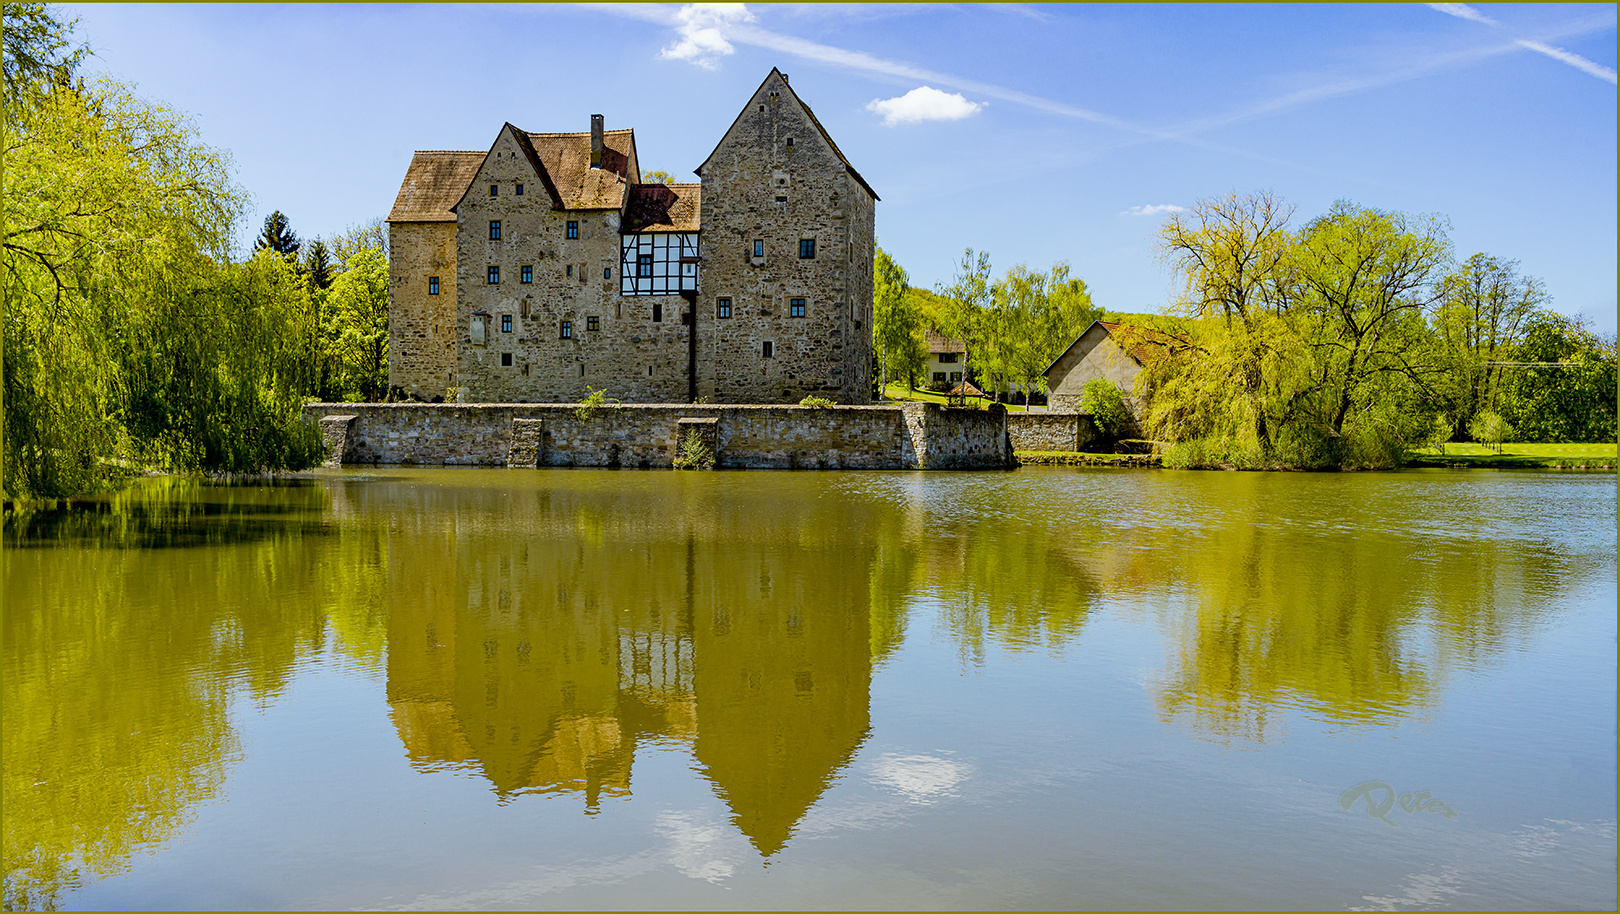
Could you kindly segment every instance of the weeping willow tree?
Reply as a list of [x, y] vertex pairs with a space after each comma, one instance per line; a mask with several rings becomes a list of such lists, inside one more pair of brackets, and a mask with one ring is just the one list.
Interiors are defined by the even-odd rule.
[[84, 52], [66, 52], [71, 23], [61, 23], [39, 4], [5, 5], [4, 242], [0, 279], [4, 284], [4, 488], [7, 494], [57, 496], [95, 491], [120, 474], [143, 467], [224, 472], [309, 465], [319, 454], [318, 434], [302, 422], [299, 393], [308, 386], [305, 339], [315, 331], [290, 266], [260, 258], [243, 265], [230, 263], [230, 240], [243, 197], [230, 183], [228, 157], [201, 144], [190, 122], [168, 108], [137, 98], [129, 87], [110, 81], [87, 83], [73, 73]]

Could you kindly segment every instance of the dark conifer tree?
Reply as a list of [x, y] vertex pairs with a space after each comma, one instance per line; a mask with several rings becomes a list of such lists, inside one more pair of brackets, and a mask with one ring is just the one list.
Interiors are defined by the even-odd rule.
[[325, 291], [331, 286], [334, 276], [334, 268], [327, 248], [322, 240], [317, 239], [310, 243], [304, 257], [303, 266], [304, 271], [312, 288]]
[[255, 240], [254, 252], [267, 248], [291, 260], [295, 260], [301, 248], [301, 244], [295, 233], [291, 230], [287, 217], [278, 210], [265, 218], [260, 236]]

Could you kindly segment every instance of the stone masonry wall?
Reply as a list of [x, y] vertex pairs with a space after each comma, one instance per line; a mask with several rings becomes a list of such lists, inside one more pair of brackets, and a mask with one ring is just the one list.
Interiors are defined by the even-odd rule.
[[[589, 388], [606, 389], [609, 396], [631, 402], [680, 402], [688, 399], [688, 328], [681, 321], [688, 304], [678, 296], [620, 296], [620, 214], [614, 210], [555, 210], [509, 130], [498, 139], [458, 210], [457, 335], [459, 340], [458, 377], [469, 403], [569, 403], [586, 397]], [[500, 239], [491, 238], [491, 221], [500, 221]], [[484, 323], [481, 341], [472, 326], [475, 317]], [[577, 223], [578, 238], [568, 238], [568, 222]], [[499, 268], [499, 282], [489, 283], [489, 268]], [[531, 269], [531, 283], [522, 282], [524, 266]], [[514, 192], [519, 182], [527, 184], [521, 197]], [[511, 355], [511, 365], [503, 365], [502, 355]]]
[[[779, 73], [765, 80], [702, 168], [702, 258], [698, 321], [698, 397], [721, 403], [794, 403], [811, 394], [847, 404], [867, 403], [870, 397], [871, 273], [874, 204], [870, 194], [860, 186]], [[731, 301], [731, 317], [720, 318], [717, 306], [721, 298]], [[814, 240], [814, 257], [800, 257], [801, 241]], [[793, 314], [793, 299], [804, 299], [803, 316]], [[763, 256], [754, 256], [754, 242], [763, 244]]]
[[1049, 412], [1045, 413], [1009, 413], [1007, 419], [1008, 434], [1014, 451], [1059, 451], [1070, 452], [1081, 451], [1102, 437], [1091, 415], [1080, 412]]
[[606, 405], [589, 422], [578, 419], [573, 404], [310, 404], [305, 413], [326, 425], [343, 424], [342, 453], [328, 463], [361, 464], [622, 467], [670, 467], [684, 419], [716, 419], [717, 467], [728, 468], [912, 469], [919, 468], [1000, 468], [1012, 465], [1004, 410], [950, 410], [931, 403], [822, 409], [796, 406]]
[[[394, 223], [389, 225], [389, 387], [402, 389], [406, 395], [425, 400], [442, 397], [455, 382], [456, 352], [455, 340], [457, 275], [456, 260], [456, 225], [452, 222], [431, 223]], [[430, 294], [430, 277], [438, 277], [438, 294]]]

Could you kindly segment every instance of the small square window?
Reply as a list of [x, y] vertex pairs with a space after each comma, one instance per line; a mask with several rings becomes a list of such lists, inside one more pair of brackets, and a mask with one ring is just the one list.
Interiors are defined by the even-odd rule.
[[522, 265], [520, 268], [520, 283], [529, 284], [533, 282], [533, 269], [532, 265]]
[[512, 332], [513, 322], [512, 315], [508, 314], [501, 314], [501, 332], [508, 333]]
[[564, 339], [572, 338], [572, 322], [566, 320], [561, 322], [560, 327], [560, 337]]
[[579, 222], [571, 220], [566, 223], [566, 237], [569, 239], [577, 239], [579, 236]]
[[487, 280], [487, 284], [498, 284], [500, 281], [500, 267], [492, 265], [488, 267]]
[[764, 340], [762, 348], [762, 356], [765, 358], [771, 358], [773, 355], [773, 342]]
[[783, 203], [787, 202], [787, 196], [783, 195], [778, 195], [774, 198], [776, 202]]
[[586, 317], [586, 330], [594, 332], [600, 330], [599, 317], [594, 315]]
[[502, 367], [513, 367], [513, 354], [509, 352], [501, 353], [500, 363]]
[[490, 240], [500, 240], [501, 236], [501, 220], [491, 220], [489, 223], [489, 236]]
[[790, 317], [800, 318], [805, 317], [806, 307], [806, 300], [802, 298], [792, 298], [790, 301]]
[[813, 259], [815, 256], [815, 238], [806, 238], [799, 241], [799, 257], [802, 259]]
[[654, 303], [652, 306], [652, 318], [653, 322], [662, 322], [663, 310], [661, 303]]
[[638, 277], [651, 277], [653, 274], [653, 254], [638, 254], [636, 268]]
[[498, 195], [498, 184], [491, 184], [489, 188], [489, 195], [493, 197]]
[[428, 277], [428, 294], [433, 295], [439, 295], [439, 277], [435, 276]]
[[720, 298], [717, 302], [717, 317], [723, 319], [732, 317], [732, 300], [729, 298]]
[[521, 183], [517, 183], [515, 186], [515, 195], [520, 196], [524, 195], [524, 185]]
[[604, 279], [611, 279], [611, 270], [610, 266], [603, 269], [603, 275]]
[[574, 272], [573, 265], [566, 265], [565, 273], [566, 277], [572, 277]]
[[764, 257], [764, 246], [762, 240], [754, 240], [753, 243], [752, 256], [756, 258], [760, 258]]
[[792, 137], [788, 137], [786, 140], [786, 145], [791, 148], [794, 144], [794, 141]]

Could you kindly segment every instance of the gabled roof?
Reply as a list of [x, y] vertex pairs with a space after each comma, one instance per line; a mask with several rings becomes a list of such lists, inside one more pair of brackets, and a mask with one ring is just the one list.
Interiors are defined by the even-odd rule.
[[1192, 346], [1186, 337], [1143, 326], [1096, 320], [1053, 360], [1043, 372], [1043, 376], [1048, 376], [1054, 367], [1070, 353], [1093, 327], [1099, 327], [1136, 362], [1141, 365]]
[[634, 147], [633, 129], [603, 131], [603, 156], [600, 168], [590, 168], [591, 133], [528, 133], [525, 138], [555, 182], [563, 209], [620, 209], [624, 205], [629, 186], [640, 177], [628, 173]]
[[[749, 98], [749, 104], [773, 77], [779, 79], [787, 95], [800, 106], [819, 133], [852, 177], [876, 200], [880, 200], [877, 194], [849, 162], [810, 108], [803, 100], [798, 97], [778, 68], [773, 67], [770, 73]], [[719, 149], [748, 111], [746, 103], [705, 161], [694, 171], [700, 176]]]
[[696, 232], [700, 230], [700, 184], [654, 184], [632, 185], [622, 224], [622, 232]]
[[966, 353], [966, 347], [962, 341], [948, 338], [936, 330], [926, 328], [924, 332], [925, 343], [930, 354], [957, 352]]
[[[503, 136], [509, 133], [520, 148], [550, 197], [554, 208], [562, 208], [562, 199], [546, 168], [529, 143], [527, 135], [508, 122], [503, 125], [489, 148], [479, 160], [479, 170], [493, 152]], [[472, 190], [470, 182], [477, 172], [468, 178], [469, 183], [463, 187], [462, 193], [451, 210], [457, 209], [461, 203]]]
[[476, 175], [486, 154], [478, 151], [429, 150], [415, 152], [386, 222], [454, 222], [457, 218], [452, 208], [462, 197], [470, 182]]

